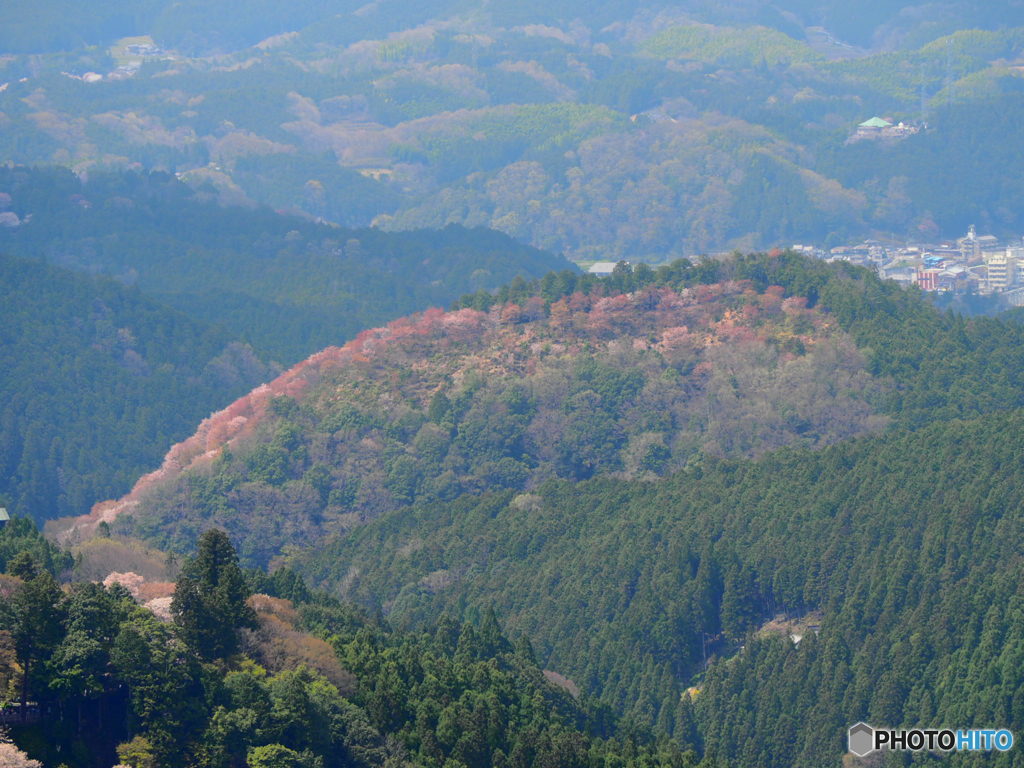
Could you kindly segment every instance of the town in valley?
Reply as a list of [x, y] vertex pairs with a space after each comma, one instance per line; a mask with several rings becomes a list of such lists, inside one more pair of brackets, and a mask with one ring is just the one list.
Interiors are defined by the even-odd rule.
[[907, 286], [915, 286], [924, 291], [960, 294], [992, 295], [1008, 306], [1024, 306], [1024, 242], [1020, 239], [1002, 239], [990, 234], [979, 235], [972, 225], [963, 237], [937, 243], [895, 243], [869, 239], [857, 244], [824, 249], [813, 245], [793, 244], [793, 250], [829, 261], [847, 261], [874, 269], [880, 276]]

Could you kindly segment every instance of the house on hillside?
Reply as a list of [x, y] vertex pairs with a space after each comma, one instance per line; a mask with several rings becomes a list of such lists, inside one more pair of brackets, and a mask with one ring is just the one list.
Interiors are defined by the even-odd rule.
[[881, 135], [882, 130], [893, 126], [892, 122], [876, 116], [859, 124], [854, 137], [865, 138], [875, 138]]
[[847, 143], [865, 140], [888, 139], [901, 139], [919, 132], [921, 126], [902, 122], [895, 123], [890, 120], [875, 116], [859, 124], [853, 134], [849, 138]]

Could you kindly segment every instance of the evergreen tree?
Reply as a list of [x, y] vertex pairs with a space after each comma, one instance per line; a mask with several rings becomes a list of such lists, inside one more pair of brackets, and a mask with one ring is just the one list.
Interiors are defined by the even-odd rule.
[[63, 633], [63, 620], [65, 614], [60, 586], [49, 572], [43, 571], [26, 581], [16, 593], [9, 607], [8, 623], [16, 650], [18, 661], [22, 668], [21, 705], [25, 713], [30, 690], [38, 696], [45, 692], [46, 674], [45, 662], [61, 641]]
[[238, 563], [237, 555], [227, 535], [218, 529], [210, 529], [200, 537], [197, 554], [183, 569], [176, 583], [176, 589], [171, 608], [183, 640], [204, 659], [209, 660], [224, 658], [236, 652], [239, 646], [238, 630], [242, 628], [256, 628], [255, 612], [245, 603], [250, 594], [246, 578]]

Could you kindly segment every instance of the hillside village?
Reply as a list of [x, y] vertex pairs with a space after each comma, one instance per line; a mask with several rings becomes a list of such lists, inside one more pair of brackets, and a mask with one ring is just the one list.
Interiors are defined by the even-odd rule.
[[897, 245], [870, 239], [856, 245], [845, 245], [826, 250], [814, 246], [795, 244], [793, 250], [830, 261], [846, 261], [873, 268], [883, 277], [907, 286], [914, 285], [924, 291], [963, 294], [997, 295], [1009, 306], [1024, 306], [1024, 240], [1002, 240], [990, 234], [979, 235], [972, 225], [964, 236], [953, 241]]

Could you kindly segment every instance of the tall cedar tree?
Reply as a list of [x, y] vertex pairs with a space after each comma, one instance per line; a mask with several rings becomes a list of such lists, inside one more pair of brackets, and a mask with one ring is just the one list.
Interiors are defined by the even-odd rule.
[[257, 628], [255, 612], [245, 603], [250, 593], [243, 573], [238, 564], [237, 555], [227, 535], [222, 530], [210, 529], [200, 537], [197, 554], [184, 568], [177, 582], [171, 608], [183, 639], [202, 659], [211, 660], [228, 657], [239, 649], [238, 630], [242, 628]]
[[[60, 641], [64, 616], [61, 600], [62, 594], [59, 584], [47, 570], [37, 574], [31, 569], [20, 572], [25, 579], [24, 586], [17, 592], [10, 604], [10, 627], [19, 663], [23, 669], [20, 697], [22, 714], [27, 711], [28, 695], [30, 688], [43, 685], [46, 678], [46, 661]], [[18, 557], [14, 561], [23, 562]]]

